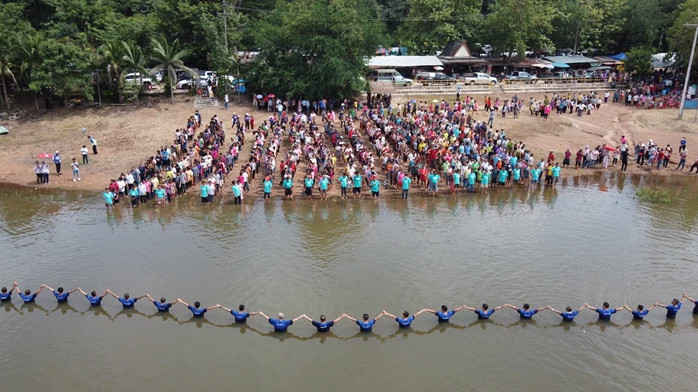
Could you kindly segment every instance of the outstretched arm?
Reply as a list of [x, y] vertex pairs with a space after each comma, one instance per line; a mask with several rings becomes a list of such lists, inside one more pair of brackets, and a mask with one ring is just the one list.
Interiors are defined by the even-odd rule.
[[313, 320], [306, 315], [305, 314], [299, 317], [300, 318], [304, 318], [310, 322], [312, 323]]
[[78, 290], [78, 288], [74, 288], [74, 289], [69, 291], [68, 293], [71, 294], [76, 291]]
[[259, 314], [265, 318], [265, 319], [269, 320], [269, 317], [262, 312], [261, 311], [257, 313]]
[[178, 298], [177, 301], [181, 303], [187, 307], [189, 307], [189, 304], [185, 302], [182, 300], [180, 299], [182, 298]]
[[148, 294], [150, 293], [146, 293], [145, 295], [151, 302], [155, 302], [153, 298], [151, 298], [153, 297]]
[[381, 313], [376, 317], [373, 319], [376, 321], [381, 318], [384, 314], [385, 313]]
[[455, 312], [457, 312], [462, 310], [466, 307], [465, 306], [464, 304], [463, 306], [455, 308], [454, 311]]
[[696, 301], [685, 293], [684, 292], [684, 297], [688, 299], [688, 300], [692, 302], [696, 302]]
[[84, 295], [87, 295], [87, 293], [83, 291], [79, 286], [77, 289], [78, 290]]
[[580, 312], [586, 307], [588, 306], [585, 304], [581, 306], [578, 310]]
[[107, 293], [113, 296], [113, 297], [118, 299], [119, 297], [115, 294], [109, 289], [107, 289]]
[[519, 308], [513, 305], [509, 304], [505, 304], [504, 307], [508, 307], [513, 309], [517, 311], [519, 310]]
[[217, 304], [215, 305], [207, 308], [205, 309], [210, 310], [221, 307], [219, 304]]
[[583, 305], [591, 310], [595, 311], [598, 309], [595, 307], [591, 306], [586, 303]]
[[291, 320], [294, 322], [294, 323], [300, 319], [302, 318], [306, 318], [308, 317], [304, 314], [301, 315]]
[[55, 290], [50, 287], [44, 284], [43, 285], [42, 283], [41, 288], [45, 288], [44, 287], [48, 289], [53, 292]]
[[647, 310], [648, 312], [652, 310], [655, 306], [654, 304], [650, 306]]
[[625, 309], [629, 311], [632, 312], [632, 310], [626, 303], [624, 306], [624, 310]]
[[428, 309], [424, 309], [419, 312], [420, 313], [427, 312], [429, 313], [436, 314], [436, 311], [434, 310]]
[[475, 311], [476, 309], [472, 307], [466, 306], [468, 305], [463, 305], [462, 308], [472, 311]]
[[219, 304], [218, 305], [219, 307], [227, 311], [227, 312], [231, 312], [231, 309], [225, 307]]
[[147, 296], [145, 295], [145, 294], [138, 297], [136, 297], [136, 300], [139, 300]]
[[547, 307], [546, 308], [560, 315], [561, 313], [561, 311], [559, 311], [549, 306]]
[[335, 323], [337, 323], [339, 321], [343, 318], [344, 318], [344, 315], [341, 315], [341, 316], [334, 320], [332, 321]]
[[39, 290], [35, 293], [37, 295], [42, 291], [44, 287], [48, 287], [44, 285], [42, 285]]
[[383, 309], [383, 314], [384, 314], [392, 318], [396, 318], [396, 316], [389, 313], [384, 310]]
[[355, 322], [357, 321], [356, 319], [346, 314], [343, 314], [343, 316]]
[[624, 308], [626, 307], [622, 306], [618, 308], [616, 308], [616, 311], [621, 311], [626, 309]]

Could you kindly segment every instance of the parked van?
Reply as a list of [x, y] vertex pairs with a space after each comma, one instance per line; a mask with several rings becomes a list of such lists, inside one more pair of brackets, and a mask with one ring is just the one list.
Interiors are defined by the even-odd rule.
[[402, 75], [394, 69], [378, 69], [371, 73], [371, 78], [375, 81], [393, 81], [395, 77], [402, 77]]

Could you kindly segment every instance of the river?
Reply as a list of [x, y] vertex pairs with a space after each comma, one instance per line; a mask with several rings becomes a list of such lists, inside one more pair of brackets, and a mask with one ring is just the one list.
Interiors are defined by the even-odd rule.
[[[42, 283], [89, 291], [141, 294], [236, 307], [239, 303], [272, 316], [281, 311], [291, 318], [307, 312], [309, 317], [349, 315], [414, 312], [424, 308], [512, 304], [565, 308], [609, 301], [613, 307], [671, 301], [685, 291], [698, 296], [698, 199], [695, 180], [615, 175], [570, 177], [557, 190], [502, 192], [473, 196], [349, 201], [253, 201], [239, 207], [222, 201], [204, 207], [192, 196], [165, 208], [121, 209], [109, 214], [96, 194], [0, 188], [1, 285], [19, 281], [21, 289], [37, 290]], [[22, 305], [18, 295], [0, 311], [0, 382], [6, 389], [25, 391], [172, 391], [197, 390], [382, 391], [626, 391], [695, 391], [698, 376], [693, 368], [698, 361], [698, 317], [691, 314], [693, 304], [687, 302], [675, 321], [665, 319], [665, 309], [654, 309], [643, 322], [633, 322], [629, 312], [619, 312], [610, 323], [598, 322], [594, 311], [584, 310], [573, 323], [562, 323], [559, 315], [546, 311], [524, 321], [512, 310], [503, 308], [483, 323], [470, 311], [457, 312], [450, 324], [437, 324], [433, 314], [420, 315], [409, 330], [398, 330], [395, 320], [379, 319], [372, 333], [358, 333], [358, 327], [347, 319], [338, 322], [331, 334], [321, 335], [305, 320], [297, 321], [286, 334], [277, 334], [261, 316], [252, 316], [247, 325], [235, 325], [230, 314], [217, 308], [196, 320], [186, 308], [177, 304], [168, 315], [159, 314], [146, 297], [128, 312], [113, 298], [105, 298], [102, 308], [93, 309], [78, 291], [60, 306], [46, 289], [32, 306]], [[636, 189], [651, 183], [670, 189], [671, 204], [647, 204], [635, 198]]]

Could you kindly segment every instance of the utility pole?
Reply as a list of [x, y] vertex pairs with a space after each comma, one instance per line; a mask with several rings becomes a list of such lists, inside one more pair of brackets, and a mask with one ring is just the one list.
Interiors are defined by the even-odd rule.
[[679, 112], [678, 119], [682, 119], [687, 92], [690, 75], [691, 69], [696, 47], [696, 42], [698, 39], [698, 24], [685, 24], [684, 26], [696, 29], [695, 30], [695, 33], [691, 52], [689, 60], [688, 68], [686, 74]]
[[228, 44], [227, 23], [227, 16], [233, 15], [227, 12], [227, 7], [226, 0], [222, 0], [222, 12], [218, 13], [218, 15], [222, 16], [224, 21], [224, 30], [225, 42], [225, 46], [224, 46], [226, 54], [228, 53]]

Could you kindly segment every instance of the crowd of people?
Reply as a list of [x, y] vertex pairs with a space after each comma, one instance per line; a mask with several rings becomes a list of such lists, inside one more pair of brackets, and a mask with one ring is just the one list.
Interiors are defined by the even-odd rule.
[[286, 319], [283, 312], [273, 319], [262, 312], [245, 312], [245, 305], [239, 305], [238, 309], [231, 309], [219, 304], [204, 308], [198, 300], [190, 305], [180, 298], [169, 303], [164, 296], [157, 301], [149, 294], [144, 294], [138, 297], [131, 297], [127, 292], [120, 296], [108, 289], [100, 296], [95, 290], [88, 294], [80, 287], [67, 291], [60, 287], [55, 290], [44, 284], [34, 293], [29, 290], [21, 291], [16, 281], [11, 288], [3, 287], [0, 291], [0, 301], [11, 301], [12, 294], [16, 291], [24, 303], [33, 303], [44, 288], [51, 291], [58, 303], [66, 303], [73, 292], [78, 291], [95, 307], [101, 306], [103, 299], [109, 295], [118, 300], [124, 308], [133, 308], [138, 300], [146, 297], [155, 306], [158, 312], [169, 312], [172, 307], [180, 303], [188, 308], [194, 317], [203, 317], [209, 310], [220, 308], [231, 314], [236, 323], [244, 323], [250, 316], [259, 315], [266, 319], [276, 332], [284, 332], [299, 319], [306, 319], [320, 332], [329, 332], [334, 324], [345, 318], [357, 324], [361, 332], [370, 332], [377, 321], [384, 316], [394, 319], [400, 328], [409, 328], [414, 319], [424, 313], [433, 314], [440, 323], [449, 321], [458, 311], [467, 310], [474, 312], [479, 320], [489, 319], [498, 309], [509, 308], [517, 312], [521, 319], [531, 319], [540, 311], [549, 310], [561, 316], [563, 322], [572, 322], [578, 314], [587, 308], [597, 313], [599, 321], [610, 321], [612, 316], [618, 312], [626, 310], [632, 314], [634, 320], [642, 320], [655, 307], [662, 307], [666, 309], [666, 319], [675, 319], [685, 298], [694, 303], [693, 315], [698, 314], [698, 302], [684, 292], [680, 299], [675, 298], [668, 304], [655, 303], [646, 309], [641, 303], [634, 310], [627, 305], [614, 308], [606, 301], [598, 308], [585, 303], [578, 310], [568, 306], [563, 310], [557, 310], [549, 306], [533, 308], [526, 302], [520, 307], [508, 304], [491, 308], [486, 303], [477, 308], [464, 305], [451, 310], [446, 305], [442, 305], [439, 310], [423, 309], [412, 315], [405, 311], [398, 317], [384, 310], [376, 317], [372, 318], [367, 314], [363, 314], [361, 318], [354, 318], [345, 313], [333, 320], [329, 320], [322, 314], [318, 320], [314, 320], [304, 314], [292, 319]]

